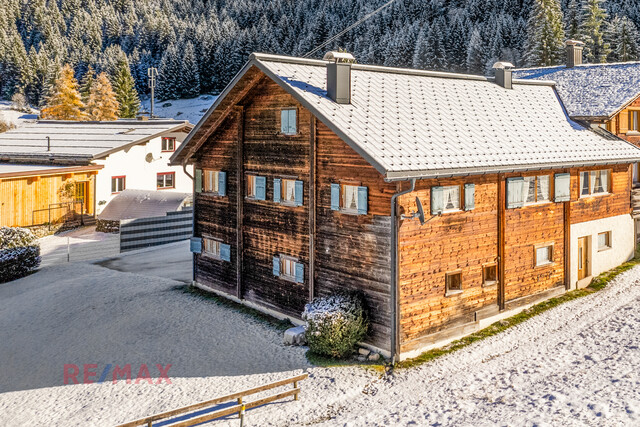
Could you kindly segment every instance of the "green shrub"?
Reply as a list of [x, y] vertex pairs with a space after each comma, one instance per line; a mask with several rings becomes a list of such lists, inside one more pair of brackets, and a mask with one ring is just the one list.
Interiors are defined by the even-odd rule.
[[308, 323], [305, 334], [310, 350], [317, 354], [338, 358], [342, 358], [348, 356], [354, 352], [357, 343], [366, 336], [368, 329], [368, 321], [363, 301], [359, 295], [352, 293], [341, 293], [329, 296], [317, 298], [307, 305], [301, 317]]
[[35, 270], [40, 264], [40, 248], [36, 236], [27, 229], [20, 228], [0, 227], [0, 283], [11, 281], [24, 276]]

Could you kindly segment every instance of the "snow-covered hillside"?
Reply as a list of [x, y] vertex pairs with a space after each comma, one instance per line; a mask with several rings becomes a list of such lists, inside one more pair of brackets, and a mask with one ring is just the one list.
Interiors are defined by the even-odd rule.
[[0, 119], [12, 124], [17, 127], [21, 126], [26, 122], [35, 121], [37, 117], [38, 112], [34, 110], [33, 113], [26, 113], [18, 111], [11, 109], [11, 101], [0, 101]]
[[[217, 98], [217, 96], [205, 94], [195, 98], [187, 99], [170, 100], [162, 101], [156, 101], [154, 107], [154, 115], [163, 118], [171, 118], [181, 120], [186, 120], [195, 125]], [[148, 112], [150, 109], [150, 99], [143, 100], [141, 109]]]

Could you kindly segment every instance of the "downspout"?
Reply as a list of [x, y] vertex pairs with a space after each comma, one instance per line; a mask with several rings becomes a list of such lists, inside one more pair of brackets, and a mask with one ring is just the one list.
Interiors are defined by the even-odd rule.
[[[195, 234], [195, 193], [196, 195], [195, 188], [195, 181], [194, 177], [187, 172], [187, 165], [185, 160], [182, 164], [184, 173], [193, 181], [192, 190], [193, 197], [192, 220], [192, 236], [196, 235]], [[196, 266], [195, 259], [195, 254], [192, 254], [192, 284], [196, 283], [195, 282]]]
[[397, 207], [396, 203], [399, 196], [413, 192], [415, 188], [416, 179], [413, 178], [409, 189], [394, 194], [391, 199], [391, 241], [390, 254], [391, 258], [390, 262], [391, 270], [391, 284], [390, 288], [391, 304], [391, 362], [392, 365], [399, 361], [399, 316], [398, 303], [399, 299], [398, 276], [398, 231], [396, 215]]

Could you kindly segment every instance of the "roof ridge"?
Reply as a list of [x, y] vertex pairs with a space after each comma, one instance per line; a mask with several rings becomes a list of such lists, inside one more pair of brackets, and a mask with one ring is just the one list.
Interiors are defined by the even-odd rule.
[[527, 71], [536, 70], [551, 69], [556, 68], [565, 70], [566, 69], [578, 68], [599, 67], [604, 67], [622, 65], [640, 65], [640, 61], [628, 61], [626, 62], [622, 62], [600, 63], [585, 63], [579, 64], [569, 68], [565, 64], [553, 65], [554, 66], [535, 67], [517, 68], [512, 71]]
[[[411, 75], [427, 77], [455, 79], [460, 80], [469, 80], [490, 82], [494, 82], [496, 78], [469, 74], [424, 70], [411, 68], [389, 67], [385, 66], [361, 64], [356, 63], [352, 65], [352, 70], [358, 70], [394, 74]], [[279, 62], [303, 65], [318, 66], [325, 67], [328, 61], [288, 56], [258, 53], [255, 52], [250, 55], [249, 60], [254, 60], [272, 62]], [[531, 85], [542, 85], [546, 86], [556, 84], [552, 81], [536, 80], [538, 81], [514, 79], [512, 83]]]

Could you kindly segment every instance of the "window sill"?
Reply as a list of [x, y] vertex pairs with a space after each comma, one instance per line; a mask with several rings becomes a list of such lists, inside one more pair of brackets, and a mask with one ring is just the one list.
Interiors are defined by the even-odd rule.
[[598, 248], [598, 253], [603, 252], [605, 252], [612, 249], [612, 247], [610, 246], [602, 248]]
[[444, 210], [440, 213], [441, 215], [444, 214], [454, 213], [465, 212], [461, 209], [453, 209], [449, 210]]
[[157, 187], [157, 190], [166, 190], [175, 189], [175, 187]]
[[446, 297], [452, 296], [460, 294], [464, 293], [463, 292], [463, 290], [448, 290], [450, 291], [446, 291], [445, 296]]
[[482, 286], [485, 287], [493, 287], [497, 285], [498, 283], [498, 281], [485, 281]]
[[524, 207], [539, 206], [547, 204], [549, 204], [552, 202], [549, 200], [545, 200], [547, 201], [534, 202], [530, 203], [526, 203], [522, 206]]
[[226, 197], [226, 195], [221, 195], [221, 194], [217, 192], [207, 191], [203, 191], [200, 193], [206, 195], [211, 196], [222, 197]]
[[599, 197], [607, 196], [613, 194], [609, 192], [603, 192], [605, 193], [600, 193], [584, 195], [580, 195], [580, 199], [585, 199]]
[[290, 133], [292, 134], [279, 132], [276, 134], [281, 137], [291, 137], [300, 136], [300, 134], [298, 133]]
[[218, 261], [224, 261], [221, 257], [217, 255], [204, 252], [203, 251], [200, 255], [205, 258]]
[[355, 216], [360, 215], [357, 210], [343, 209], [341, 209], [336, 212], [338, 212], [349, 215], [353, 215]]
[[626, 133], [627, 136], [640, 136], [640, 131], [634, 130], [628, 130]]
[[548, 267], [554, 265], [554, 262], [552, 261], [547, 261], [549, 262], [540, 263], [542, 264], [538, 264], [533, 268], [541, 268]]
[[289, 282], [297, 283], [296, 278], [293, 276], [283, 275], [279, 275], [281, 276], [276, 276], [281, 279]]

